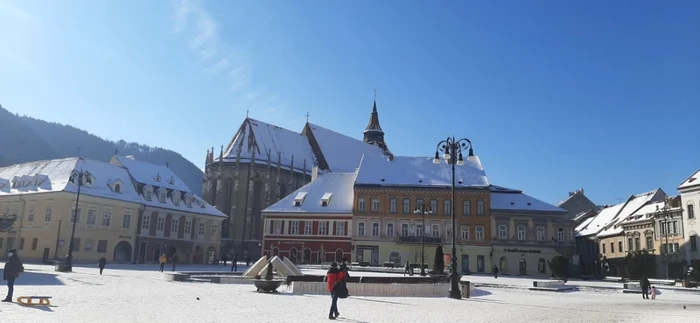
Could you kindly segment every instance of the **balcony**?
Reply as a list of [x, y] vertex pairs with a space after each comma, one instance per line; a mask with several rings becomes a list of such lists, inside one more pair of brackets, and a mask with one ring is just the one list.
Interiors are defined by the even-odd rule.
[[403, 244], [421, 244], [423, 240], [426, 245], [438, 245], [443, 243], [441, 237], [431, 237], [427, 236], [423, 237], [419, 236], [413, 236], [409, 235], [405, 236], [401, 235], [399, 236], [398, 237], [397, 242]]

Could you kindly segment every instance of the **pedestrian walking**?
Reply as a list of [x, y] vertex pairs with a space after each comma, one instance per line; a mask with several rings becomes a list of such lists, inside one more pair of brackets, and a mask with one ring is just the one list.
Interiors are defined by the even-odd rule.
[[173, 255], [171, 257], [172, 267], [172, 271], [175, 271], [178, 260], [178, 256], [177, 253], [173, 253]]
[[338, 298], [345, 298], [348, 296], [347, 289], [344, 282], [346, 276], [346, 272], [338, 269], [338, 264], [335, 262], [333, 262], [325, 277], [327, 284], [328, 289], [331, 294], [331, 305], [328, 318], [331, 320], [336, 320], [340, 313], [339, 313], [337, 304]]
[[7, 282], [7, 286], [8, 290], [6, 298], [1, 301], [3, 302], [12, 302], [15, 281], [19, 276], [20, 273], [24, 272], [24, 268], [22, 263], [17, 253], [16, 249], [12, 249], [8, 254], [8, 259], [4, 267], [3, 275], [3, 279]]
[[649, 294], [650, 282], [646, 276], [645, 276], [640, 279], [640, 286], [642, 290], [642, 295], [643, 299], [649, 299]]
[[104, 269], [106, 265], [106, 259], [105, 255], [102, 255], [98, 261], [99, 274], [102, 275]]
[[496, 279], [498, 278], [499, 268], [495, 265], [494, 265], [492, 270], [494, 275], [495, 280]]
[[657, 290], [655, 286], [652, 286], [651, 289], [651, 299], [654, 300], [655, 300], [657, 294]]
[[167, 263], [167, 258], [164, 252], [159, 258], [159, 271], [162, 272], [164, 271], [165, 264]]
[[236, 254], [232, 260], [232, 263], [231, 272], [233, 272], [237, 271], [237, 266], [238, 254]]

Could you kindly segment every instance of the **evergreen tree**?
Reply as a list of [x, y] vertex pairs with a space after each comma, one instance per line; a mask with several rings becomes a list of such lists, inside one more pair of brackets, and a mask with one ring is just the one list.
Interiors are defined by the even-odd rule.
[[444, 256], [442, 246], [438, 246], [436, 249], [435, 254], [435, 258], [433, 267], [433, 271], [437, 274], [443, 274], [444, 272], [444, 265], [445, 267], [444, 260]]
[[567, 278], [569, 275], [569, 260], [561, 255], [557, 255], [552, 258], [552, 260], [548, 262], [551, 271], [554, 277], [561, 278]]
[[625, 267], [625, 271], [628, 277], [632, 279], [639, 279], [644, 276], [649, 277], [656, 277], [656, 271], [655, 256], [651, 254], [646, 250], [639, 250], [637, 251], [633, 251], [628, 253], [624, 259]]

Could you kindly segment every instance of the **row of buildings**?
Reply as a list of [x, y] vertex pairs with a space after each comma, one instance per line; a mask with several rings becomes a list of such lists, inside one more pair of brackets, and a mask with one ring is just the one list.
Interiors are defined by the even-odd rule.
[[686, 277], [690, 268], [700, 269], [700, 255], [697, 231], [695, 209], [700, 203], [700, 170], [681, 182], [678, 188], [680, 194], [676, 196], [669, 196], [661, 189], [631, 196], [620, 204], [603, 207], [597, 210], [580, 214], [574, 218], [577, 225], [576, 229], [577, 251], [581, 263], [580, 267], [582, 274], [597, 276], [603, 275], [616, 276], [629, 276], [628, 256], [635, 252], [641, 252], [655, 256], [655, 266], [653, 275], [659, 278], [667, 278], [678, 279]]
[[221, 223], [225, 218], [224, 214], [204, 201], [187, 187], [169, 168], [136, 160], [132, 157], [114, 156], [108, 163], [79, 157], [31, 162], [0, 168], [0, 212], [3, 225], [0, 234], [0, 249], [5, 254], [12, 249], [18, 249], [24, 259], [37, 260], [61, 259], [67, 255], [74, 221], [73, 257], [77, 261], [94, 261], [104, 254], [111, 261], [123, 263], [154, 263], [163, 252], [170, 257], [177, 252], [180, 262], [209, 263], [218, 257]]

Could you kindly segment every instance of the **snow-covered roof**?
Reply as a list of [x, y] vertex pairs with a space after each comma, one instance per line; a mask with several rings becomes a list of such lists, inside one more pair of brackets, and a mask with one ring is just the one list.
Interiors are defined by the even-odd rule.
[[495, 185], [490, 185], [490, 188], [491, 192], [503, 192], [518, 193], [522, 193], [522, 191], [520, 190], [509, 188], [504, 187]]
[[[0, 195], [25, 194], [56, 192], [60, 191], [77, 193], [78, 187], [77, 182], [71, 180], [73, 173], [82, 171], [85, 176], [81, 189], [81, 194], [92, 196], [121, 200], [130, 202], [141, 203], [141, 199], [137, 193], [127, 170], [122, 167], [103, 162], [75, 157], [62, 159], [44, 160], [12, 165], [7, 167], [0, 168]], [[115, 188], [118, 183], [119, 189]]]
[[624, 231], [619, 222], [625, 221], [630, 215], [632, 215], [645, 205], [651, 202], [663, 201], [666, 195], [661, 189], [658, 189], [653, 191], [631, 196], [617, 215], [612, 218], [606, 226], [606, 227], [602, 232], [598, 233], [598, 237], [606, 237], [616, 235], [621, 233]]
[[[595, 217], [590, 217], [592, 218], [589, 218], [583, 221], [579, 226], [580, 227], [585, 227], [589, 225], [594, 219], [595, 221]], [[578, 232], [577, 235], [578, 237]]]
[[495, 210], [524, 211], [547, 212], [553, 212], [566, 213], [566, 210], [560, 208], [534, 198], [522, 193], [496, 193], [492, 192], [490, 196], [491, 202], [491, 209]]
[[660, 202], [650, 203], [638, 209], [638, 210], [621, 221], [620, 221], [619, 225], [632, 224], [636, 222], [640, 222], [648, 219], [653, 218], [654, 213], [664, 206], [665, 202]]
[[358, 167], [363, 154], [383, 155], [383, 151], [381, 148], [333, 131], [311, 123], [309, 125], [316, 141], [326, 162], [329, 166], [330, 170], [334, 172], [354, 172]]
[[[143, 191], [137, 192], [140, 196], [144, 205], [158, 208], [162, 208], [184, 212], [209, 215], [220, 217], [226, 217], [226, 215], [213, 206], [209, 204], [191, 190], [174, 172], [167, 167], [142, 161], [137, 160], [132, 157], [118, 156], [114, 156], [111, 161], [112, 164], [122, 166], [126, 168], [135, 182], [144, 185], [150, 185], [154, 190], [165, 188], [167, 196], [166, 200], [159, 200], [155, 192], [150, 200], [146, 199]], [[190, 203], [187, 201], [188, 197], [192, 199]]]
[[607, 224], [612, 221], [625, 204], [626, 203], [621, 203], [616, 205], [605, 208], [603, 208], [597, 216], [593, 217], [591, 221], [585, 221], [581, 224], [575, 229], [576, 236], [586, 236], [590, 235], [597, 234], [604, 229]]
[[353, 200], [354, 196], [353, 189], [356, 173], [326, 173], [318, 177], [313, 181], [303, 186], [262, 211], [264, 213], [309, 213], [352, 214], [354, 205]]
[[[363, 185], [418, 187], [430, 186], [435, 187], [446, 187], [451, 186], [451, 166], [443, 162], [434, 165], [432, 157], [416, 157], [394, 156], [392, 160], [383, 155], [364, 155], [361, 161], [356, 180], [356, 184]], [[467, 159], [464, 165], [455, 167], [456, 187], [489, 187], [490, 184], [478, 157], [474, 156]]]
[[310, 171], [312, 167], [317, 165], [316, 158], [313, 153], [307, 137], [299, 133], [287, 129], [247, 117], [224, 152], [224, 160], [235, 161], [240, 151], [240, 158], [244, 161], [250, 161], [253, 157], [253, 151], [255, 155], [255, 160], [267, 161], [269, 152], [271, 163], [277, 164], [279, 155], [281, 165], [291, 166], [294, 159], [293, 165], [296, 170], [303, 171], [304, 160], [306, 160], [306, 167]]
[[679, 190], [687, 188], [694, 186], [700, 185], [700, 170], [697, 170], [694, 174], [687, 178], [679, 185], [677, 189]]

